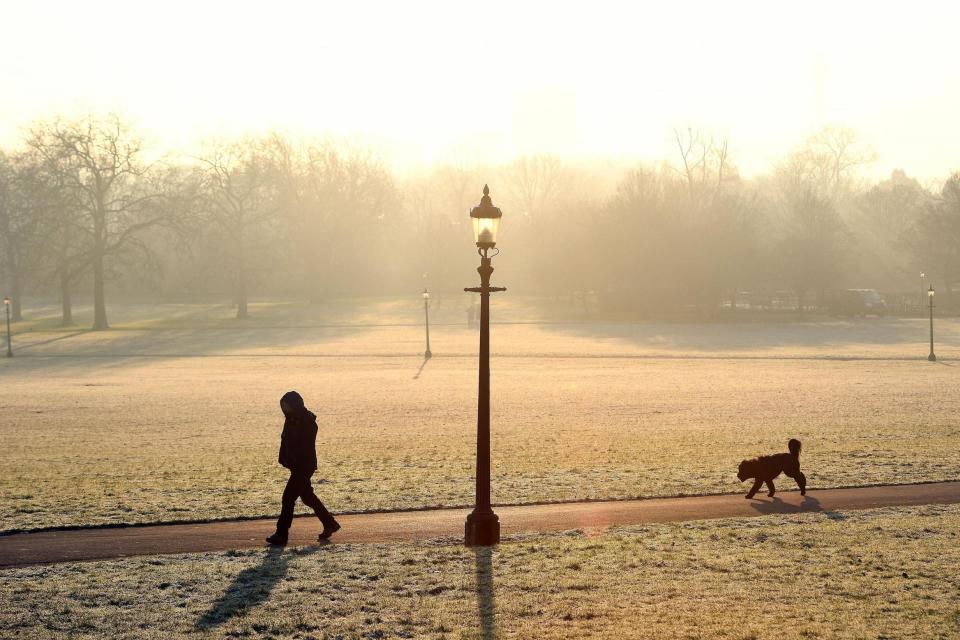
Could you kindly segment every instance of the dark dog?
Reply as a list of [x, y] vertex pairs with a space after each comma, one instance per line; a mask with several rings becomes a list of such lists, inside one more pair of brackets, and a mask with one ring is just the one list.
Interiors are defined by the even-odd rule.
[[775, 493], [773, 480], [782, 473], [787, 476], [795, 479], [800, 490], [801, 495], [805, 495], [806, 487], [806, 478], [800, 470], [799, 459], [801, 448], [801, 442], [795, 438], [788, 441], [789, 453], [784, 453], [762, 456], [752, 459], [742, 461], [739, 466], [737, 477], [742, 482], [749, 478], [754, 478], [754, 484], [745, 497], [750, 500], [765, 482], [768, 488], [768, 496], [772, 497]]

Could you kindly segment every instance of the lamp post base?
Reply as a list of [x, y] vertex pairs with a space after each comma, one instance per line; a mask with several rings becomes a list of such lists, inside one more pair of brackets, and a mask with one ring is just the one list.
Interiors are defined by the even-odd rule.
[[931, 352], [928, 357], [928, 361], [933, 362], [935, 362], [937, 359], [934, 353], [932, 352]]
[[473, 512], [467, 516], [465, 527], [465, 546], [491, 546], [499, 543], [500, 539], [500, 525], [498, 516], [491, 511], [487, 513], [481, 513]]

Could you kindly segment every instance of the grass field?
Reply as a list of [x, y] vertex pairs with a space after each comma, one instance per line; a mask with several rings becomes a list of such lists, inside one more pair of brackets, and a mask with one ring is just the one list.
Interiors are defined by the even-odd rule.
[[[119, 308], [114, 331], [101, 333], [53, 331], [49, 320], [19, 327], [17, 358], [0, 360], [0, 529], [253, 516], [275, 514], [284, 471], [274, 462], [281, 423], [277, 400], [286, 389], [300, 389], [320, 419], [318, 492], [334, 511], [470, 504], [472, 495], [476, 394], [476, 333], [460, 326], [461, 298], [437, 302], [432, 340], [434, 359], [424, 363], [418, 302], [379, 302], [348, 312], [335, 308], [325, 315], [306, 307], [256, 306], [251, 324], [236, 324], [227, 307]], [[960, 479], [960, 397], [953, 354], [960, 354], [959, 323], [943, 321], [942, 363], [926, 363], [924, 322], [892, 319], [822, 324], [625, 325], [571, 323], [542, 325], [544, 315], [520, 304], [496, 304], [494, 312], [511, 323], [493, 327], [493, 496], [498, 503], [740, 491], [734, 472], [741, 457], [783, 449], [789, 436], [805, 441], [803, 464], [812, 487]]]
[[344, 545], [140, 558], [0, 571], [0, 635], [9, 638], [84, 638], [269, 637], [312, 638], [573, 638], [955, 638], [960, 627], [960, 538], [960, 506], [948, 506], [694, 522], [513, 538], [493, 550], [468, 550], [457, 544], [357, 546]]

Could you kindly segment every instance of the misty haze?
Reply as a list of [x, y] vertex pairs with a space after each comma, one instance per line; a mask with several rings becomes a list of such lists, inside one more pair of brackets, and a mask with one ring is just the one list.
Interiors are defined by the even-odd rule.
[[864, 638], [958, 638], [960, 487], [960, 165], [958, 8], [930, 2], [892, 7], [856, 2], [636, 5], [603, 1], [570, 7], [545, 3], [118, 3], [13, 3], [0, 9], [0, 450], [0, 636], [7, 638]]

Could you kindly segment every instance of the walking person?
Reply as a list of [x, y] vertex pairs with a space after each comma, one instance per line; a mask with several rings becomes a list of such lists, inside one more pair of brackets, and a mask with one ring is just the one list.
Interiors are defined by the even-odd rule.
[[318, 429], [315, 414], [306, 409], [302, 397], [295, 391], [289, 391], [281, 398], [280, 406], [285, 418], [281, 439], [279, 454], [279, 463], [290, 470], [290, 476], [282, 495], [282, 506], [275, 533], [265, 540], [271, 544], [282, 545], [287, 543], [289, 529], [292, 523], [295, 504], [298, 498], [313, 510], [323, 525], [323, 530], [319, 535], [319, 540], [326, 540], [341, 527], [313, 491], [311, 484], [311, 477], [317, 468], [315, 441]]

